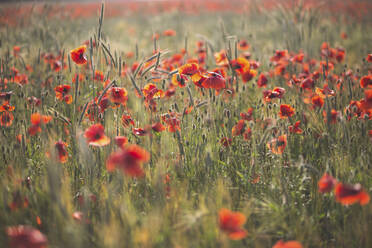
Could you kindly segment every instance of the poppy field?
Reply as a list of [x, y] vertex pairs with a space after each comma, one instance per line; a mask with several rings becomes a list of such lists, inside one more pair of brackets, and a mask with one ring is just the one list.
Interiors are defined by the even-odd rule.
[[372, 3], [364, 0], [329, 1], [253, 0], [130, 1], [0, 4], [0, 247], [14, 248], [79, 247], [252, 247], [295, 248], [318, 247], [372, 247], [372, 82]]

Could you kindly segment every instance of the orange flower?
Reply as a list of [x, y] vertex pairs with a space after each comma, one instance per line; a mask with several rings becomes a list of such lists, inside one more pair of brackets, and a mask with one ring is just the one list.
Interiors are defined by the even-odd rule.
[[52, 120], [52, 117], [50, 116], [42, 115], [38, 113], [35, 113], [31, 115], [31, 124], [32, 124], [30, 128], [28, 129], [28, 133], [31, 135], [35, 135], [36, 133], [41, 132], [41, 126], [42, 124], [46, 124]]
[[163, 34], [165, 36], [175, 36], [176, 35], [176, 31], [171, 29], [168, 29], [164, 31]]
[[289, 132], [293, 133], [300, 134], [304, 131], [299, 127], [301, 123], [302, 122], [298, 121], [293, 125], [289, 126]]
[[72, 96], [67, 94], [70, 92], [71, 88], [71, 86], [69, 85], [60, 85], [56, 86], [54, 90], [55, 90], [56, 98], [61, 101], [65, 101], [67, 104], [71, 104], [72, 102]]
[[38, 230], [33, 228], [34, 227], [20, 225], [18, 226], [13, 226], [6, 228], [6, 232], [9, 238], [9, 247], [12, 248], [21, 248], [25, 247], [34, 248], [46, 248], [47, 246], [47, 239], [45, 235], [43, 234]]
[[186, 64], [178, 68], [178, 71], [180, 75], [188, 75], [190, 76], [197, 73], [199, 71], [199, 67], [198, 64], [194, 63], [190, 63]]
[[247, 82], [251, 80], [252, 78], [256, 76], [257, 72], [256, 70], [252, 70], [248, 69], [249, 70], [244, 70], [242, 74], [242, 78], [243, 82]]
[[3, 126], [7, 127], [11, 126], [14, 119], [14, 117], [12, 113], [8, 112], [4, 111], [6, 112], [2, 112], [0, 116], [0, 125]]
[[287, 139], [286, 135], [283, 135], [273, 139], [268, 143], [267, 142], [267, 146], [271, 151], [272, 153], [277, 154], [281, 154], [283, 153], [285, 148], [287, 144]]
[[260, 88], [262, 87], [266, 87], [267, 85], [268, 80], [266, 75], [263, 73], [261, 73], [258, 78], [257, 82], [257, 86]]
[[119, 136], [115, 137], [115, 142], [118, 147], [123, 148], [124, 148], [124, 147], [128, 142], [128, 138], [124, 136]]
[[253, 119], [253, 108], [252, 107], [248, 108], [248, 109], [246, 113], [242, 112], [240, 113], [240, 117], [244, 120], [249, 121]]
[[129, 127], [130, 125], [134, 126], [134, 122], [131, 116], [129, 115], [123, 114], [121, 118], [122, 125], [125, 127]]
[[126, 174], [133, 177], [140, 177], [144, 176], [144, 172], [141, 166], [142, 163], [149, 161], [150, 155], [147, 151], [137, 145], [129, 145], [118, 151], [111, 154], [107, 161], [106, 166], [107, 170], [110, 172], [117, 168], [122, 170]]
[[216, 65], [221, 66], [228, 66], [229, 62], [227, 57], [226, 54], [225, 50], [221, 50], [221, 51], [214, 54], [215, 59], [216, 61]]
[[363, 77], [360, 79], [360, 84], [361, 88], [372, 88], [372, 75], [368, 75]]
[[205, 88], [212, 88], [217, 90], [222, 89], [226, 87], [226, 82], [224, 78], [219, 74], [214, 72], [208, 72], [208, 75], [201, 85]]
[[121, 105], [119, 104], [126, 105], [127, 99], [128, 101], [127, 93], [126, 89], [121, 87], [112, 87], [108, 92], [109, 100], [116, 105]]
[[332, 191], [335, 186], [337, 182], [336, 179], [331, 176], [327, 173], [324, 173], [322, 177], [319, 181], [318, 184], [318, 191], [321, 193], [327, 193]]
[[156, 132], [161, 132], [165, 130], [166, 129], [164, 125], [163, 125], [159, 122], [155, 122], [157, 123], [152, 124], [152, 130]]
[[58, 158], [61, 163], [63, 163], [67, 162], [68, 157], [68, 153], [66, 149], [67, 145], [66, 143], [62, 141], [59, 141], [55, 143], [55, 147], [57, 152]]
[[168, 126], [168, 131], [171, 132], [177, 132], [175, 131], [180, 130], [180, 120], [178, 119], [178, 115], [180, 114], [173, 112], [168, 112], [170, 113], [163, 114], [161, 118]]
[[291, 105], [286, 104], [283, 104], [280, 106], [280, 110], [279, 115], [281, 119], [286, 119], [284, 118], [292, 117], [294, 114], [295, 109], [290, 106]]
[[233, 137], [236, 136], [243, 134], [245, 130], [246, 126], [246, 124], [244, 120], [239, 120], [239, 121], [234, 127], [233, 125], [232, 131], [232, 135]]
[[316, 95], [311, 98], [312, 105], [315, 110], [316, 107], [320, 108], [324, 105], [324, 101], [323, 98], [318, 95]]
[[372, 63], [372, 54], [368, 54], [366, 58], [366, 61], [370, 63]]
[[247, 231], [244, 229], [242, 227], [246, 221], [246, 218], [242, 213], [238, 212], [233, 212], [227, 209], [223, 208], [219, 211], [219, 226], [221, 230], [227, 233], [230, 239], [235, 240], [239, 240], [245, 238], [247, 235]]
[[177, 86], [177, 85], [182, 88], [186, 86], [187, 78], [185, 75], [179, 74], [174, 74], [171, 81], [173, 85]]
[[100, 124], [95, 124], [90, 127], [85, 131], [84, 135], [90, 145], [95, 146], [104, 146], [109, 144], [111, 139], [104, 135], [104, 127]]
[[142, 90], [143, 93], [146, 99], [146, 100], [150, 100], [154, 98], [160, 98], [164, 96], [164, 92], [163, 91], [158, 89], [155, 84], [151, 83], [147, 83]]
[[246, 40], [240, 40], [238, 44], [238, 49], [241, 50], [245, 50], [249, 49], [250, 46]]
[[274, 248], [302, 248], [303, 246], [297, 241], [290, 241], [284, 242], [283, 240], [279, 240], [273, 247]]
[[76, 64], [81, 65], [86, 63], [87, 61], [87, 59], [85, 55], [86, 47], [85, 45], [84, 45], [72, 50], [71, 50], [70, 54], [71, 58]]
[[359, 202], [360, 205], [364, 205], [368, 203], [370, 199], [370, 196], [362, 188], [360, 184], [350, 185], [339, 183], [338, 183], [335, 188], [335, 193], [336, 201], [339, 202], [344, 205], [350, 205]]

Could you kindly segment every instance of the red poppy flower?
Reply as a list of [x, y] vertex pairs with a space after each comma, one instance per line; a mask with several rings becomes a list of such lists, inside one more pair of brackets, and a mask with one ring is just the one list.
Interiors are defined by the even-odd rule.
[[337, 180], [327, 173], [324, 173], [322, 177], [319, 181], [318, 184], [318, 191], [321, 193], [327, 193], [332, 191], [335, 186], [337, 182]]
[[241, 50], [245, 50], [249, 49], [250, 46], [246, 40], [240, 40], [238, 44], [238, 49]]
[[155, 84], [151, 83], [146, 84], [142, 90], [142, 91], [147, 101], [148, 100], [155, 98], [160, 98], [164, 96], [164, 92], [163, 91], [158, 89]]
[[131, 116], [129, 115], [123, 114], [121, 118], [121, 122], [124, 127], [129, 127], [130, 125], [134, 126], [135, 123], [134, 122]]
[[35, 113], [31, 115], [31, 124], [32, 124], [30, 128], [28, 129], [28, 133], [31, 135], [35, 135], [36, 133], [41, 132], [41, 126], [42, 124], [46, 124], [52, 120], [52, 117], [50, 116], [42, 115], [38, 113]]
[[297, 241], [290, 241], [284, 242], [283, 240], [279, 240], [273, 247], [274, 248], [302, 248], [303, 246]]
[[289, 132], [293, 133], [300, 134], [304, 131], [299, 127], [301, 123], [302, 122], [298, 121], [293, 125], [289, 126]]
[[72, 96], [67, 94], [70, 92], [71, 88], [71, 86], [69, 85], [60, 85], [56, 86], [54, 90], [55, 90], [56, 98], [61, 101], [65, 101], [67, 104], [71, 104], [72, 102]]
[[198, 64], [194, 63], [190, 63], [186, 64], [178, 68], [178, 71], [180, 75], [188, 75], [190, 76], [197, 73], [199, 71], [199, 67]]
[[268, 143], [267, 142], [267, 146], [271, 151], [272, 153], [277, 154], [281, 154], [283, 153], [285, 148], [287, 144], [287, 139], [286, 135], [283, 135], [273, 139]]
[[285, 58], [287, 58], [288, 54], [288, 51], [286, 50], [277, 50], [276, 52], [275, 50], [275, 55], [269, 59], [271, 60], [269, 61], [276, 62], [277, 62]]
[[220, 141], [221, 144], [225, 147], [227, 147], [231, 145], [232, 143], [232, 139], [227, 137], [223, 137]]
[[238, 212], [233, 212], [227, 209], [223, 208], [219, 211], [219, 226], [221, 230], [227, 233], [230, 239], [235, 240], [239, 240], [245, 238], [247, 235], [247, 231], [244, 229], [242, 227], [246, 221], [246, 218], [242, 213]]
[[175, 36], [176, 35], [176, 31], [171, 29], [167, 29], [169, 30], [165, 30], [163, 33], [164, 36]]
[[116, 105], [121, 105], [119, 104], [125, 105], [128, 99], [127, 95], [127, 91], [125, 88], [119, 87], [113, 87], [109, 89], [108, 94], [109, 100]]
[[202, 83], [201, 85], [205, 88], [212, 88], [216, 90], [222, 89], [226, 87], [226, 82], [224, 78], [219, 74], [214, 72], [208, 72], [207, 77]]
[[246, 124], [244, 120], [239, 120], [237, 124], [234, 127], [233, 125], [232, 131], [232, 135], [233, 137], [236, 136], [243, 134], [244, 130], [245, 132]]
[[0, 125], [3, 126], [8, 127], [12, 125], [14, 118], [13, 114], [9, 112], [5, 112], [7, 111], [3, 112], [2, 112], [0, 116]]
[[179, 74], [177, 73], [172, 76], [172, 80], [171, 81], [173, 85], [177, 86], [177, 85], [182, 88], [186, 86], [187, 78], [185, 75]]
[[256, 70], [252, 70], [248, 69], [249, 70], [244, 70], [242, 74], [242, 78], [243, 82], [247, 82], [251, 80], [252, 78], [256, 76], [257, 72]]
[[181, 123], [178, 117], [179, 114], [174, 112], [170, 112], [170, 113], [163, 114], [161, 118], [168, 126], [167, 128], [169, 132], [177, 132], [175, 131], [180, 130], [180, 123]]
[[113, 171], [115, 168], [120, 169], [126, 174], [133, 177], [140, 177], [144, 176], [144, 172], [141, 165], [143, 163], [149, 161], [150, 156], [148, 152], [142, 148], [137, 145], [128, 145], [120, 150], [111, 154], [106, 163], [106, 167], [108, 171]]
[[13, 49], [13, 54], [16, 58], [17, 57], [21, 49], [21, 47], [19, 46], [14, 46]]
[[360, 79], [360, 84], [361, 88], [372, 88], [372, 75], [368, 75], [363, 77]]
[[103, 82], [104, 80], [104, 75], [102, 71], [100, 71], [96, 70], [95, 73], [94, 78], [95, 80]]
[[32, 227], [20, 225], [18, 226], [7, 227], [6, 232], [9, 238], [9, 247], [12, 248], [46, 248], [48, 243], [47, 240], [46, 236], [43, 234], [38, 230]]
[[244, 71], [249, 71], [251, 67], [250, 64], [250, 62], [244, 57], [237, 57], [239, 58], [230, 61], [230, 64], [232, 68], [233, 69], [239, 74], [246, 72]]
[[81, 65], [86, 63], [87, 61], [87, 59], [85, 55], [86, 47], [85, 45], [84, 45], [72, 50], [71, 50], [70, 54], [71, 58], [76, 64]]
[[104, 146], [109, 144], [111, 139], [104, 135], [104, 127], [100, 124], [95, 124], [90, 127], [85, 131], [84, 135], [90, 145], [95, 146]]
[[312, 97], [311, 100], [313, 108], [317, 108], [315, 107], [321, 108], [324, 104], [324, 99], [318, 95], [316, 95]]
[[132, 131], [133, 134], [137, 136], [144, 136], [148, 134], [148, 131], [146, 129], [140, 128], [133, 128]]
[[57, 152], [58, 158], [61, 163], [63, 163], [67, 162], [68, 157], [68, 153], [66, 149], [67, 145], [66, 143], [62, 141], [59, 141], [55, 143], [55, 147]]
[[10, 105], [6, 100], [0, 107], [0, 112], [5, 112], [3, 111], [8, 112], [10, 112], [14, 110], [15, 108], [15, 107]]
[[124, 147], [128, 142], [128, 138], [124, 136], [119, 136], [115, 137], [115, 142], [118, 147], [123, 148], [124, 148]]
[[370, 199], [370, 196], [362, 188], [360, 184], [350, 185], [339, 183], [338, 183], [335, 188], [335, 193], [336, 201], [339, 202], [344, 205], [350, 205], [355, 203], [359, 203], [360, 205], [364, 205], [368, 203]]
[[292, 117], [294, 114], [295, 109], [290, 106], [291, 105], [286, 104], [282, 104], [280, 107], [280, 110], [279, 115], [281, 119], [286, 119], [284, 118]]
[[227, 57], [226, 54], [225, 50], [221, 50], [221, 51], [214, 54], [215, 59], [216, 61], [216, 65], [219, 66], [228, 66], [229, 62]]
[[368, 54], [366, 58], [366, 61], [370, 63], [372, 63], [372, 54]]
[[157, 123], [152, 124], [152, 130], [156, 132], [161, 132], [165, 130], [167, 128], [159, 122], [155, 122]]
[[303, 89], [307, 89], [311, 90], [314, 86], [314, 80], [312, 78], [308, 77], [306, 78], [303, 80], [302, 80], [301, 84], [301, 88]]
[[240, 117], [244, 120], [249, 121], [253, 119], [253, 108], [252, 107], [248, 108], [248, 109], [246, 113], [242, 112], [240, 113]]
[[257, 82], [257, 86], [260, 88], [262, 87], [266, 87], [268, 82], [267, 76], [263, 73], [261, 73], [258, 78]]
[[[330, 113], [330, 123], [332, 124], [336, 124], [341, 115], [341, 112], [337, 111], [333, 109], [332, 109]], [[323, 113], [324, 121], [327, 122], [328, 120], [327, 112], [325, 111], [323, 111]]]

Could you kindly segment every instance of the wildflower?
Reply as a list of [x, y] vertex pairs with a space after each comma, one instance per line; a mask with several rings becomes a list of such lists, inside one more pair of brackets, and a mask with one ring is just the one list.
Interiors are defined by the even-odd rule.
[[72, 50], [71, 50], [70, 54], [71, 58], [76, 64], [81, 65], [86, 63], [87, 61], [87, 59], [85, 55], [86, 47], [85, 45], [84, 45]]
[[108, 96], [109, 100], [117, 106], [118, 106], [121, 104], [125, 106], [128, 99], [127, 95], [127, 91], [125, 88], [119, 87], [111, 87], [108, 92]]
[[266, 75], [263, 73], [261, 73], [258, 78], [257, 82], [257, 86], [260, 88], [262, 87], [266, 87], [267, 85], [268, 80]]
[[61, 163], [63, 163], [67, 162], [68, 157], [68, 153], [66, 149], [67, 145], [66, 143], [62, 141], [59, 141], [55, 143], [55, 147], [57, 152], [58, 158]]
[[372, 88], [372, 75], [368, 75], [363, 77], [360, 79], [360, 84], [361, 88]]
[[129, 127], [130, 125], [134, 126], [134, 122], [131, 116], [129, 115], [123, 114], [121, 118], [121, 122], [124, 127]]
[[232, 135], [233, 137], [236, 136], [243, 134], [245, 130], [246, 126], [246, 124], [244, 120], [239, 120], [237, 124], [234, 127], [233, 125], [232, 131]]
[[9, 112], [5, 111], [0, 114], [0, 126], [3, 126], [8, 127], [12, 125], [14, 118], [13, 114]]
[[370, 196], [362, 188], [360, 184], [350, 185], [339, 183], [338, 183], [335, 188], [335, 193], [336, 201], [339, 202], [344, 205], [350, 205], [355, 203], [359, 203], [360, 205], [364, 205], [368, 203], [370, 199]]
[[178, 116], [179, 114], [175, 112], [168, 112], [170, 113], [163, 114], [161, 118], [168, 126], [167, 128], [169, 132], [177, 132], [175, 131], [180, 130], [180, 119], [179, 121]]
[[227, 57], [226, 54], [225, 50], [221, 50], [221, 51], [214, 54], [215, 59], [216, 61], [216, 65], [219, 66], [228, 66], [229, 62]]
[[42, 124], [46, 124], [52, 120], [52, 117], [50, 116], [42, 115], [38, 113], [35, 113], [31, 115], [31, 124], [32, 124], [30, 128], [28, 129], [28, 133], [31, 135], [35, 135], [36, 133], [41, 132], [41, 126]]
[[56, 98], [61, 101], [65, 101], [67, 104], [71, 104], [72, 102], [72, 96], [67, 94], [70, 92], [71, 88], [71, 86], [69, 85], [60, 85], [56, 86], [54, 90], [55, 90]]
[[165, 36], [175, 36], [176, 35], [176, 31], [171, 29], [168, 29], [164, 31], [163, 34]]
[[221, 144], [225, 147], [227, 147], [231, 145], [232, 143], [232, 139], [227, 137], [223, 137], [220, 141]]
[[221, 230], [227, 233], [230, 239], [235, 240], [239, 240], [245, 238], [248, 232], [244, 229], [242, 227], [246, 221], [246, 218], [242, 213], [238, 212], [233, 212], [227, 209], [223, 208], [219, 211], [219, 226]]
[[250, 46], [246, 40], [240, 40], [238, 44], [238, 49], [241, 50], [248, 50]]
[[248, 109], [246, 113], [245, 112], [241, 112], [240, 115], [240, 117], [244, 120], [249, 121], [253, 119], [253, 108], [251, 107], [249, 108]]
[[109, 172], [113, 171], [115, 168], [120, 169], [126, 174], [132, 177], [140, 177], [144, 176], [144, 172], [141, 165], [143, 163], [149, 161], [150, 156], [148, 152], [142, 148], [137, 145], [128, 145], [118, 151], [111, 154], [106, 163], [106, 167]]
[[159, 122], [155, 122], [157, 123], [153, 123], [151, 127], [153, 131], [157, 132], [161, 132], [165, 130], [167, 128]]
[[133, 128], [132, 131], [134, 135], [139, 136], [144, 136], [148, 134], [148, 131], [146, 129], [140, 128]]
[[128, 138], [124, 136], [119, 136], [115, 137], [115, 142], [118, 147], [123, 148], [124, 148], [124, 147], [128, 142]]
[[187, 78], [185, 75], [179, 74], [174, 74], [171, 81], [173, 85], [177, 86], [177, 85], [182, 88], [186, 86]]
[[324, 101], [323, 98], [318, 95], [316, 95], [311, 98], [312, 106], [315, 110], [316, 107], [320, 108], [324, 105]]
[[205, 88], [212, 88], [217, 90], [225, 88], [226, 84], [226, 82], [224, 78], [219, 74], [215, 72], [208, 72], [208, 74], [207, 78], [203, 81], [201, 85]]
[[247, 82], [251, 80], [252, 78], [256, 76], [257, 72], [256, 70], [246, 69], [245, 69], [242, 74], [242, 78], [243, 82]]
[[194, 63], [190, 63], [186, 64], [178, 68], [178, 71], [180, 75], [188, 75], [190, 76], [197, 73], [199, 71], [199, 67], [198, 64]]
[[302, 248], [303, 246], [297, 241], [290, 241], [284, 242], [283, 240], [279, 240], [273, 247], [274, 248]]
[[298, 121], [293, 125], [289, 126], [289, 132], [293, 133], [300, 134], [304, 131], [299, 127], [301, 123], [302, 122]]
[[30, 226], [26, 226], [21, 225], [17, 226], [13, 226], [6, 228], [6, 232], [9, 238], [9, 244], [10, 248], [24, 248], [28, 247], [33, 248], [46, 248], [47, 246], [47, 239], [45, 235], [43, 234], [38, 230]]
[[318, 191], [321, 193], [327, 193], [332, 191], [335, 186], [337, 182], [335, 178], [334, 178], [330, 175], [328, 173], [324, 173], [322, 177], [319, 181], [318, 184]]
[[283, 135], [273, 139], [268, 143], [267, 142], [267, 146], [271, 151], [272, 153], [277, 154], [281, 154], [283, 153], [285, 148], [287, 144], [287, 139], [286, 135]]
[[[338, 119], [340, 118], [341, 114], [340, 112], [333, 109], [332, 109], [330, 113], [329, 119], [331, 124], [336, 124]], [[328, 120], [327, 112], [325, 111], [323, 111], [323, 113], [324, 121], [327, 122]]]
[[290, 106], [291, 105], [286, 104], [282, 104], [280, 107], [280, 110], [279, 115], [281, 119], [286, 119], [284, 118], [292, 117], [294, 114], [295, 109]]
[[90, 127], [85, 131], [84, 135], [90, 145], [95, 146], [104, 146], [109, 144], [111, 139], [104, 135], [104, 127], [100, 124], [95, 124]]

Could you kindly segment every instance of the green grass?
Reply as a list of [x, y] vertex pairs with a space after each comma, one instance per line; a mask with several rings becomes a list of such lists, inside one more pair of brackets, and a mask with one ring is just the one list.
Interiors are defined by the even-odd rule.
[[[182, 117], [183, 109], [189, 105], [189, 95], [186, 88], [177, 88], [175, 96], [158, 100], [157, 112], [151, 113], [136, 95], [132, 82], [126, 77], [119, 77], [119, 66], [108, 65], [101, 45], [93, 49], [93, 66], [107, 77], [128, 90], [127, 108], [107, 109], [102, 120], [106, 133], [111, 139], [110, 145], [100, 148], [90, 148], [83, 137], [84, 130], [92, 124], [85, 116], [79, 125], [82, 107], [105, 87], [92, 79], [92, 72], [65, 61], [67, 68], [56, 73], [38, 58], [39, 53], [63, 51], [66, 59], [70, 50], [77, 47], [84, 41], [98, 37], [98, 19], [57, 20], [33, 14], [28, 27], [0, 27], [1, 46], [0, 53], [2, 68], [0, 78], [10, 78], [9, 68], [14, 67], [27, 74], [30, 82], [22, 87], [10, 82], [6, 91], [13, 91], [10, 103], [15, 106], [13, 125], [0, 128], [0, 244], [7, 244], [6, 227], [21, 224], [34, 226], [47, 236], [50, 247], [272, 247], [277, 240], [298, 240], [306, 247], [371, 247], [372, 204], [344, 206], [335, 201], [333, 193], [321, 195], [318, 191], [318, 180], [326, 170], [343, 183], [360, 183], [367, 192], [372, 192], [371, 141], [367, 134], [372, 128], [371, 120], [346, 119], [344, 111], [350, 101], [363, 99], [363, 91], [356, 80], [352, 80], [350, 91], [346, 80], [332, 99], [328, 99], [322, 110], [313, 110], [303, 102], [303, 97], [297, 89], [288, 87], [286, 78], [278, 76], [269, 79], [268, 90], [278, 86], [287, 89], [284, 98], [265, 105], [262, 100], [262, 90], [255, 85], [255, 79], [244, 85], [241, 80], [234, 98], [226, 92], [217, 95], [213, 90], [198, 90], [192, 82], [188, 82], [193, 100], [207, 103]], [[332, 47], [340, 46], [346, 49], [346, 60], [336, 65], [333, 74], [340, 75], [349, 68], [358, 76], [368, 75], [368, 66], [363, 60], [371, 50], [371, 20], [358, 21], [340, 14], [337, 20], [330, 20], [330, 14], [316, 11], [280, 10], [261, 14], [207, 13], [193, 17], [182, 13], [167, 13], [157, 16], [135, 15], [124, 18], [106, 18], [102, 25], [102, 41], [109, 49], [114, 60], [120, 60], [130, 67], [136, 58], [126, 59], [125, 54], [138, 48], [138, 61], [151, 57], [154, 47], [151, 34], [173, 28], [178, 34], [174, 37], [161, 37], [156, 46], [170, 51], [160, 61], [183, 49], [187, 36], [189, 57], [194, 57], [195, 42], [200, 39], [208, 41], [215, 52], [231, 47], [234, 58], [234, 42], [240, 39], [247, 39], [253, 59], [260, 61], [259, 73], [273, 69], [269, 59], [278, 48], [298, 52], [301, 48], [308, 58], [320, 59], [320, 47], [323, 41], [329, 42]], [[119, 171], [108, 173], [104, 162], [116, 148], [114, 142], [117, 130], [132, 143], [140, 145], [152, 154], [152, 162], [144, 165], [146, 176], [141, 179], [132, 179]], [[138, 127], [144, 127], [170, 109], [181, 113], [180, 140], [175, 133], [164, 132], [142, 137], [134, 136], [129, 128], [123, 127], [116, 119], [129, 110]], [[218, 212], [222, 207], [241, 212], [248, 217], [244, 226], [249, 235], [241, 241], [231, 241], [218, 227]], [[278, 134], [287, 134], [290, 123], [302, 119], [302, 112], [308, 116], [308, 125], [302, 124], [304, 134], [288, 134], [288, 144], [283, 155], [272, 154], [265, 144]], [[221, 137], [231, 137], [231, 129], [250, 106], [254, 108], [254, 121], [248, 123], [252, 131], [251, 140], [244, 140], [242, 136], [234, 137], [231, 147], [223, 147], [220, 142]], [[32, 137], [27, 133], [32, 112], [53, 115], [53, 122], [42, 127], [43, 132]], [[73, 104], [68, 105], [55, 99], [54, 87], [60, 84], [72, 85]], [[63, 164], [54, 159], [54, 142], [59, 140], [68, 142], [68, 162]], [[333, 108], [342, 112], [342, 119], [335, 125], [324, 123], [322, 111]], [[296, 113], [290, 120], [280, 119], [278, 115], [280, 103], [294, 106]], [[29, 200], [28, 206], [13, 210], [9, 207], [16, 194]], [[80, 83], [76, 96], [72, 77], [79, 72], [85, 73], [87, 79]], [[32, 95], [42, 100], [42, 106], [34, 108], [28, 105], [26, 99]], [[206, 67], [212, 69], [217, 66], [209, 48]], [[81, 211], [87, 221], [78, 222], [71, 217], [74, 211]], [[267, 118], [275, 120], [272, 128], [263, 128], [259, 122]], [[169, 198], [163, 181], [167, 173], [171, 176]], [[13, 45], [21, 46], [21, 57], [15, 58], [12, 54]], [[141, 89], [145, 84], [145, 77], [136, 76], [135, 82]], [[155, 84], [166, 91], [168, 78]], [[342, 31], [348, 33], [348, 39], [342, 40], [339, 35]], [[315, 83], [320, 88], [326, 80], [322, 77]], [[26, 72], [24, 65], [32, 65], [33, 72]], [[50, 86], [42, 86], [48, 78], [53, 79]], [[299, 68], [292, 67], [287, 70], [299, 74]], [[251, 183], [257, 174], [261, 176], [258, 183]], [[20, 143], [15, 139], [19, 133], [23, 137]], [[28, 176], [31, 180], [29, 188], [26, 182]], [[298, 16], [298, 22], [293, 22], [293, 16]], [[180, 147], [184, 150], [184, 156], [180, 155]], [[336, 84], [330, 83], [331, 88], [336, 89]], [[42, 221], [37, 225], [37, 215]], [[78, 204], [83, 197], [85, 204]]]

